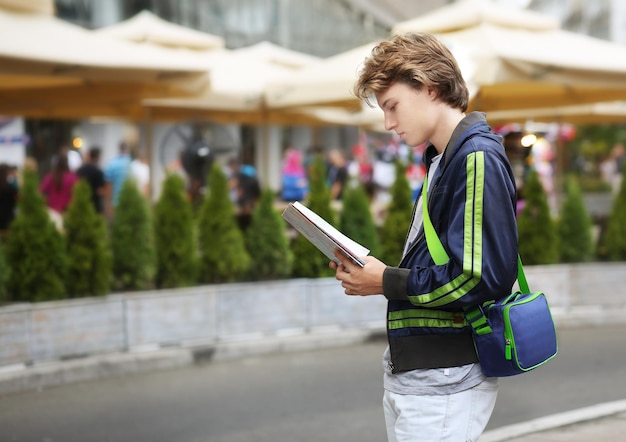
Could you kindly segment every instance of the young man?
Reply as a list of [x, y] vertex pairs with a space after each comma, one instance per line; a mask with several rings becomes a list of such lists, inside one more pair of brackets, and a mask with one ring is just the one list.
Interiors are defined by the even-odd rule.
[[[418, 198], [409, 227], [401, 263], [383, 263], [374, 257], [365, 257], [365, 266], [360, 268], [336, 251], [342, 265], [331, 264], [347, 295], [363, 296], [381, 294], [388, 299], [387, 330], [389, 345], [384, 354], [384, 411], [389, 441], [476, 441], [488, 422], [496, 401], [497, 379], [483, 376], [474, 347], [470, 327], [464, 318], [463, 309], [510, 294], [517, 272], [517, 239], [514, 178], [499, 136], [493, 134], [482, 113], [464, 114], [468, 106], [468, 90], [452, 53], [433, 36], [426, 34], [410, 34], [379, 43], [365, 62], [355, 86], [355, 94], [369, 104], [374, 97], [384, 112], [386, 129], [395, 131], [410, 147], [429, 141], [424, 157], [428, 175], [428, 190]], [[422, 206], [426, 201], [432, 223], [450, 259], [446, 265], [435, 265], [428, 249], [422, 224]]]

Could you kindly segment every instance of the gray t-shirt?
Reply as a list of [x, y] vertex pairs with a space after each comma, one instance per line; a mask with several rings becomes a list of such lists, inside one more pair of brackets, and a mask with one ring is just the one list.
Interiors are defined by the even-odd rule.
[[[391, 354], [388, 346], [383, 355], [384, 381], [384, 389], [399, 394], [426, 395], [443, 395], [457, 393], [474, 387], [486, 379], [479, 364], [473, 364], [457, 367], [430, 369], [419, 369], [393, 374], [390, 367]], [[422, 225], [423, 220], [421, 195], [420, 196], [406, 243], [404, 253], [408, 250], [409, 246], [415, 239]], [[434, 177], [442, 157], [441, 153], [434, 158], [429, 169], [428, 176]]]

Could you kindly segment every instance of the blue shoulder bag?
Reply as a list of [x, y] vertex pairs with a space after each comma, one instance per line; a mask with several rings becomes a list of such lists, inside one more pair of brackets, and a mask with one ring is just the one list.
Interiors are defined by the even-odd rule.
[[[547, 299], [543, 292], [531, 292], [525, 276], [521, 260], [518, 254], [518, 272], [517, 279], [520, 290], [497, 300], [465, 309], [465, 317], [471, 325], [474, 343], [483, 373], [489, 377], [500, 377], [511, 376], [527, 372], [544, 364], [556, 356], [558, 349], [556, 330]], [[427, 208], [427, 197], [423, 202], [423, 220], [428, 249], [436, 265], [442, 265], [448, 262], [449, 258], [431, 222]], [[427, 196], [427, 176], [424, 181], [424, 191], [423, 195]]]

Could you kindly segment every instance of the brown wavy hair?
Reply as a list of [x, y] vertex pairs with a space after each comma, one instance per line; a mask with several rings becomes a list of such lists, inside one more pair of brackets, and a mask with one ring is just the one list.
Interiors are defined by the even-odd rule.
[[61, 190], [63, 183], [63, 178], [65, 174], [69, 172], [69, 165], [68, 158], [66, 154], [62, 153], [63, 154], [59, 154], [52, 168], [51, 172], [54, 184], [57, 190]]
[[445, 45], [432, 35], [427, 33], [410, 33], [403, 35], [396, 35], [389, 39], [381, 42], [373, 48], [369, 57], [365, 60], [354, 88], [354, 94], [369, 105], [373, 107], [373, 95], [385, 91], [396, 82], [403, 82], [419, 90], [425, 87], [433, 88], [436, 92], [439, 100], [464, 112], [468, 109], [469, 95], [466, 84], [456, 60], [451, 52]]

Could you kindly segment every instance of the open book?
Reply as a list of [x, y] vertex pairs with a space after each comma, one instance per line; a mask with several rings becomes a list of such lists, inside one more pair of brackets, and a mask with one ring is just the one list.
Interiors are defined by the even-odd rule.
[[331, 260], [341, 264], [334, 255], [334, 250], [338, 249], [356, 264], [362, 267], [366, 264], [360, 257], [368, 255], [370, 250], [352, 240], [340, 232], [317, 214], [298, 202], [294, 202], [289, 204], [282, 214], [283, 218], [288, 222]]

